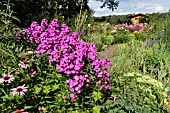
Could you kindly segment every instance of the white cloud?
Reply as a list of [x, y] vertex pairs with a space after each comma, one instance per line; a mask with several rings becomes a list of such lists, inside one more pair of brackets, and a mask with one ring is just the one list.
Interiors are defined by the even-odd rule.
[[167, 4], [169, 0], [163, 0], [165, 1], [157, 0], [120, 0], [120, 2], [118, 8], [112, 12], [112, 11], [105, 7], [104, 8], [100, 8], [100, 7], [102, 4], [101, 2], [93, 0], [89, 0], [89, 4], [91, 8], [95, 11], [94, 16], [98, 16], [113, 15], [122, 15], [138, 13], [138, 12], [145, 13], [162, 12], [167, 12], [169, 10], [170, 4]]
[[154, 3], [156, 4], [150, 3], [137, 2], [137, 3], [132, 4], [131, 7], [132, 8], [135, 10], [144, 10], [149, 11], [149, 10], [153, 12], [160, 12], [164, 11], [164, 7], [162, 5], [158, 4]]
[[130, 12], [115, 12], [114, 15], [126, 15], [132, 13]]
[[98, 12], [102, 12], [106, 11], [106, 8], [101, 8], [99, 7], [94, 11]]
[[155, 11], [162, 12], [164, 9], [164, 7], [158, 4], [156, 5], [155, 6]]

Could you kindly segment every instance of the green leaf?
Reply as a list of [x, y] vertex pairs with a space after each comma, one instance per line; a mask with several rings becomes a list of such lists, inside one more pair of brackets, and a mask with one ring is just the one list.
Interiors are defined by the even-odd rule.
[[24, 110], [29, 109], [35, 107], [33, 106], [24, 106]]
[[48, 86], [43, 86], [44, 89], [43, 90], [44, 93], [48, 94], [49, 93], [51, 88], [49, 84]]
[[100, 113], [100, 106], [96, 106], [92, 108], [92, 113]]
[[38, 65], [36, 65], [36, 67], [39, 73], [40, 72], [41, 74], [41, 71]]
[[55, 84], [53, 85], [52, 86], [52, 91], [54, 91], [58, 89], [59, 87], [59, 85]]
[[8, 96], [2, 87], [1, 90], [5, 95], [6, 96]]
[[95, 101], [96, 101], [102, 98], [102, 93], [100, 92], [93, 92], [93, 97]]
[[42, 89], [43, 88], [40, 88], [36, 86], [35, 87], [35, 91], [34, 92], [35, 94], [39, 94]]

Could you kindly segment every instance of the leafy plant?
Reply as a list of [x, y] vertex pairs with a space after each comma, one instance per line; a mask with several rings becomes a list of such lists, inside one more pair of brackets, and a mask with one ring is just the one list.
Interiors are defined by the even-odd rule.
[[[40, 25], [36, 22], [33, 22], [30, 27], [23, 30], [28, 34], [29, 40], [25, 35], [26, 44], [24, 49], [15, 53], [15, 49], [11, 49], [10, 54], [13, 59], [13, 64], [6, 62], [7, 68], [4, 66], [1, 72], [2, 75], [0, 79], [1, 84], [2, 88], [2, 97], [0, 105], [2, 106], [1, 112], [13, 112], [11, 111], [19, 112], [26, 111], [33, 112], [37, 112], [43, 109], [48, 112], [56, 112], [87, 111], [91, 111], [95, 112], [95, 110], [100, 111], [98, 104], [102, 104], [103, 100], [102, 96], [108, 95], [106, 90], [110, 90], [110, 75], [108, 71], [110, 59], [96, 59], [97, 53], [95, 49], [95, 45], [92, 43], [88, 44], [83, 41], [78, 39], [78, 32], [70, 32], [70, 28], [65, 24], [59, 25], [57, 19], [55, 19], [50, 23], [48, 24], [47, 20], [43, 19]], [[21, 43], [24, 44], [22, 41], [25, 40], [21, 40]], [[93, 97], [89, 100], [89, 97]]]
[[157, 113], [168, 112], [166, 111], [168, 110], [163, 108], [164, 103], [163, 103], [165, 98], [167, 97], [167, 93], [166, 95], [167, 89], [162, 88], [163, 84], [162, 83], [154, 79], [147, 75], [138, 74], [134, 73], [128, 73], [118, 79], [119, 80], [117, 80], [119, 84], [117, 84], [113, 83], [112, 86], [112, 95], [110, 99], [106, 101], [101, 108], [102, 108], [102, 112], [109, 113], [107, 112], [112, 113], [116, 112], [120, 113], [131, 112], [136, 112], [140, 113], [145, 112], [153, 112]]

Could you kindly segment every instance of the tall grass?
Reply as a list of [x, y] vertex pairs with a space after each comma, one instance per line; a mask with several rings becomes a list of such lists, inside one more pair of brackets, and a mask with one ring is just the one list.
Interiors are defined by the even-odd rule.
[[83, 27], [87, 20], [86, 20], [88, 16], [86, 15], [88, 15], [88, 11], [87, 10], [85, 11], [82, 10], [83, 3], [82, 2], [80, 12], [75, 19], [75, 26], [74, 24], [75, 31], [80, 32], [83, 28]]
[[134, 40], [133, 39], [130, 43], [122, 44], [118, 44], [115, 49], [113, 58], [111, 59], [113, 68], [114, 71], [112, 73], [117, 76], [119, 76], [125, 73], [130, 72], [139, 72], [150, 75], [156, 79], [163, 80], [168, 79], [166, 78], [170, 77], [170, 55], [168, 51], [166, 51], [166, 45], [160, 41], [160, 42], [155, 43], [152, 47], [148, 47], [148, 46], [145, 42]]
[[1, 58], [0, 62], [0, 66], [2, 70], [3, 68], [8, 66], [9, 65], [15, 65], [15, 63], [16, 59], [14, 54], [16, 54], [17, 47], [16, 43], [18, 40], [18, 39], [15, 34], [14, 32], [14, 28], [18, 28], [17, 27], [12, 21], [14, 21], [12, 20], [19, 21], [14, 15], [13, 17], [13, 13], [14, 13], [11, 7], [14, 5], [10, 3], [10, 0], [6, 1], [8, 2], [0, 2], [0, 5], [2, 5], [2, 9], [0, 9], [0, 60]]
[[165, 34], [164, 32], [165, 42], [166, 44], [168, 49], [170, 50], [170, 10], [167, 14], [163, 25], [165, 26]]

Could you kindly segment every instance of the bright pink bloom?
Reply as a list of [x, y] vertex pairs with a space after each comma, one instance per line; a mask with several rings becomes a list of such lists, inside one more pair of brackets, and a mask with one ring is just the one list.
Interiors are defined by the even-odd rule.
[[66, 97], [66, 96], [62, 96], [62, 97], [65, 101]]
[[70, 94], [70, 97], [72, 101], [78, 96], [75, 94]]

